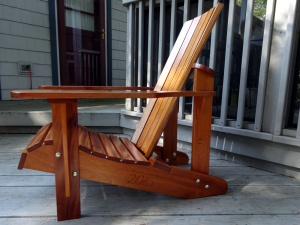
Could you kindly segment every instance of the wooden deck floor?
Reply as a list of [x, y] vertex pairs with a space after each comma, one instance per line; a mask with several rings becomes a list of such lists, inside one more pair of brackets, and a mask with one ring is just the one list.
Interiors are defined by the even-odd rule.
[[[176, 224], [287, 224], [300, 224], [300, 180], [295, 179], [225, 161], [215, 158], [211, 158], [210, 174], [226, 179], [229, 185], [229, 189], [226, 195], [197, 199], [188, 200], [126, 188], [82, 180], [81, 187], [82, 219], [62, 222], [58, 224]], [[0, 134], [0, 224], [28, 225], [37, 224], [57, 224], [56, 213], [54, 175], [25, 169], [21, 171], [17, 169], [20, 153], [34, 135], [25, 134]]]

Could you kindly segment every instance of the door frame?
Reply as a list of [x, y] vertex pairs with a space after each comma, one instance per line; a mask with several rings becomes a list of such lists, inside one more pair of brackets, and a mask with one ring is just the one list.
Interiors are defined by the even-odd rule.
[[[67, 65], [66, 42], [66, 36], [65, 15], [65, 11], [64, 0], [56, 0], [57, 10], [57, 19], [58, 31], [59, 53], [60, 75], [60, 83], [62, 86], [67, 85], [69, 84], [68, 79], [68, 77], [64, 74], [67, 74]], [[106, 53], [105, 42], [105, 38], [104, 36], [104, 40], [100, 42], [100, 55], [99, 70], [99, 74], [103, 74], [103, 76], [100, 76], [100, 85], [102, 86], [106, 86]], [[99, 20], [100, 30], [104, 29], [104, 32], [106, 32], [105, 27], [105, 0], [99, 0]], [[100, 16], [100, 15], [104, 15], [104, 16]], [[100, 40], [102, 40], [101, 37]]]

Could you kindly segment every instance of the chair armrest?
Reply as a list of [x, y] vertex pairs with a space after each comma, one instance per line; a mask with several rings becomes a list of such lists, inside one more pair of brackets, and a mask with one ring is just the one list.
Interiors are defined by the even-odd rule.
[[145, 91], [150, 90], [150, 91], [154, 90], [154, 87], [135, 87], [117, 86], [39, 86], [39, 89], [57, 90], [143, 90]]
[[11, 91], [11, 98], [34, 98], [39, 99], [43, 98], [52, 99], [68, 99], [89, 98], [154, 98], [177, 97], [183, 97], [194, 96], [203, 97], [214, 96], [217, 94], [212, 91], [116, 91], [94, 90], [57, 90], [40, 89], [36, 90], [19, 90]]

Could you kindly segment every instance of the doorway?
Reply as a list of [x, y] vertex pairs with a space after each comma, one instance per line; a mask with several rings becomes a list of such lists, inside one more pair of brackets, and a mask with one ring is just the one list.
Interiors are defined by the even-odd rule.
[[58, 12], [59, 47], [60, 57], [61, 85], [82, 86], [105, 86], [106, 82], [105, 63], [105, 15], [104, 0], [69, 0], [59, 1], [57, 0]]

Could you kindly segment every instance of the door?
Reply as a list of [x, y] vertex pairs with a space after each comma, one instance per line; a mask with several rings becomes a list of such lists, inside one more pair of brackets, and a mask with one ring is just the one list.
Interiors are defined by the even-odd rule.
[[[58, 7], [64, 8], [57, 11], [64, 15], [58, 16], [60, 26], [65, 28], [58, 31], [65, 33], [59, 36], [60, 48], [60, 55], [63, 55], [63, 59], [60, 60], [60, 66], [66, 68], [61, 68], [61, 85], [96, 86], [105, 85], [105, 53], [104, 46], [105, 48], [104, 31], [104, 5], [102, 4], [104, 0], [64, 0], [63, 5], [62, 3], [58, 4]], [[66, 46], [61, 46], [63, 42]]]

